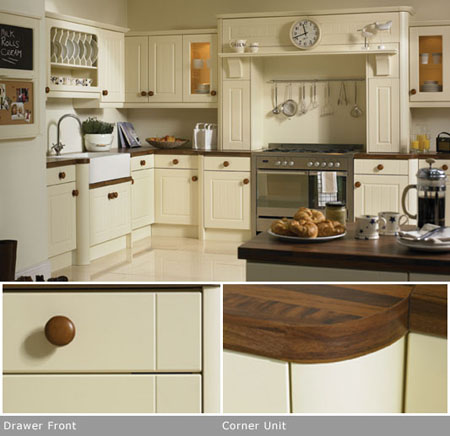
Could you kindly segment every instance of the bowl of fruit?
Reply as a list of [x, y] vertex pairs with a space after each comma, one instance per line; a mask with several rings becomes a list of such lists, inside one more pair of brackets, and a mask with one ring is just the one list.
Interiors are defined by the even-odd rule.
[[154, 137], [146, 138], [146, 141], [151, 145], [158, 148], [163, 149], [171, 149], [183, 147], [189, 143], [189, 140], [185, 139], [177, 138], [174, 136], [167, 135], [164, 137]]

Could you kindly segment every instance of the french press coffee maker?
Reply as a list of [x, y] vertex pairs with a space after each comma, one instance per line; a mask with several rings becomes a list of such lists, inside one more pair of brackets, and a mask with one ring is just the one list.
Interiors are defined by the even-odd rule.
[[[440, 226], [445, 226], [445, 205], [446, 183], [447, 177], [444, 171], [431, 166], [436, 162], [432, 159], [425, 160], [429, 164], [429, 168], [420, 168], [416, 176], [417, 178], [417, 184], [408, 185], [404, 190], [402, 196], [402, 207], [405, 214], [412, 219], [417, 219], [417, 227], [420, 228], [425, 224], [429, 223]], [[406, 198], [409, 190], [414, 188], [417, 189], [418, 199], [418, 212], [416, 216], [409, 213], [406, 207]]]

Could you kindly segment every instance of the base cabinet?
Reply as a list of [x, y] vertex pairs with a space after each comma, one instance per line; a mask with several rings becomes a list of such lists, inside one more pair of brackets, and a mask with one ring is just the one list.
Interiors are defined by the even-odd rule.
[[155, 219], [154, 214], [154, 169], [148, 169], [144, 170], [132, 172], [133, 182], [131, 189], [132, 222], [132, 230], [140, 228], [153, 223]]

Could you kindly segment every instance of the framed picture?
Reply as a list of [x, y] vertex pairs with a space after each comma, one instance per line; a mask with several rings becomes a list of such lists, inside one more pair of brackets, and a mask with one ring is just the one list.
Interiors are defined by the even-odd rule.
[[29, 81], [0, 81], [0, 125], [9, 125], [32, 124], [34, 123], [33, 94], [33, 82]]

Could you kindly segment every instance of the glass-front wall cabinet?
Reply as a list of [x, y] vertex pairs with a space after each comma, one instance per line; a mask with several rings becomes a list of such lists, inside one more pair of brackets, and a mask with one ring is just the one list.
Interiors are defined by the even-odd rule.
[[426, 101], [430, 102], [435, 101], [450, 101], [450, 85], [448, 77], [450, 73], [450, 26], [425, 26], [423, 27], [412, 27], [410, 30], [410, 101], [415, 102]]
[[183, 35], [183, 46], [184, 52], [183, 56], [184, 62], [184, 96], [183, 101], [198, 102], [217, 102], [217, 35], [213, 34], [204, 34], [202, 35]]

